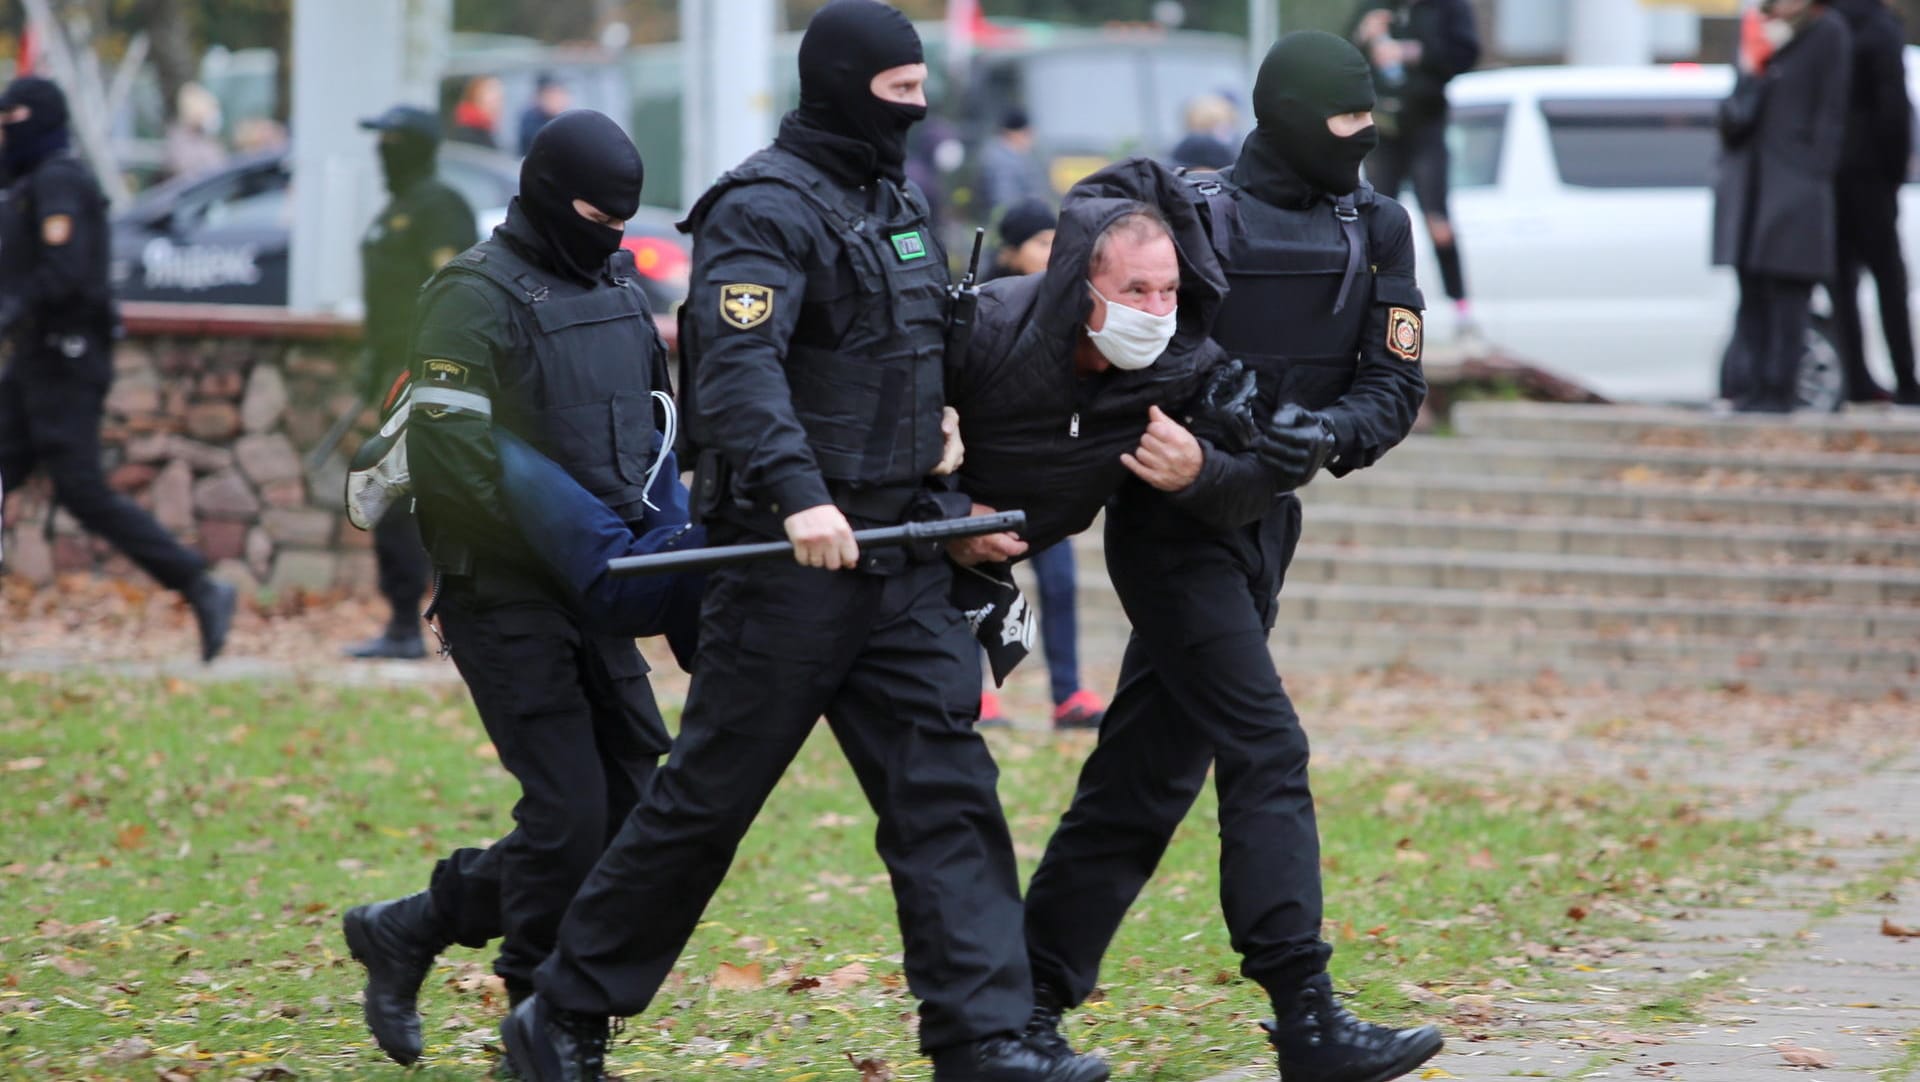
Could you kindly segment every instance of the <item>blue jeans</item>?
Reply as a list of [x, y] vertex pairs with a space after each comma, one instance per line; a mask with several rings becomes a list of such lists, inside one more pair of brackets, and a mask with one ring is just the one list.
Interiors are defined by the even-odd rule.
[[1080, 690], [1077, 650], [1076, 573], [1071, 541], [1064, 540], [1031, 556], [1030, 563], [1038, 581], [1040, 628], [1049, 674], [1052, 698], [1058, 706]]

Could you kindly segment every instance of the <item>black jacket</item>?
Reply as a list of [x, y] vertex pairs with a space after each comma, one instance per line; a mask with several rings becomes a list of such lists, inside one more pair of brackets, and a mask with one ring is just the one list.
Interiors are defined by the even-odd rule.
[[1723, 150], [1715, 183], [1713, 262], [1756, 274], [1800, 280], [1823, 280], [1833, 275], [1836, 247], [1834, 181], [1840, 165], [1850, 87], [1851, 36], [1841, 17], [1829, 12], [1814, 17], [1772, 58], [1761, 75], [1742, 74], [1718, 113]]
[[[1151, 161], [1132, 158], [1088, 178], [1106, 191], [1127, 192], [1158, 207], [1173, 228], [1182, 270], [1178, 330], [1167, 351], [1148, 369], [1077, 376], [1072, 361], [1091, 307], [1087, 269], [1095, 239], [1129, 207], [1128, 199], [1070, 194], [1061, 215], [1047, 272], [996, 280], [984, 286], [971, 345], [965, 357], [948, 357], [947, 398], [960, 414], [966, 454], [959, 485], [977, 502], [1002, 510], [1023, 509], [1029, 517], [1025, 536], [1034, 551], [1087, 528], [1106, 500], [1125, 485], [1139, 485], [1119, 459], [1136, 448], [1147, 425], [1150, 405], [1196, 428], [1196, 400], [1209, 373], [1228, 358], [1207, 336], [1227, 285], [1199, 219], [1178, 178]], [[1169, 512], [1215, 528], [1228, 528], [1259, 518], [1273, 502], [1274, 490], [1253, 455], [1222, 450], [1202, 438], [1207, 457], [1198, 481], [1168, 499]]]
[[1883, 0], [1830, 0], [1830, 9], [1844, 20], [1852, 34], [1852, 80], [1839, 175], [1849, 179], [1876, 179], [1895, 184], [1904, 183], [1913, 147], [1913, 109], [1908, 93], [1903, 54], [1905, 35], [1900, 19]]
[[363, 282], [365, 305], [364, 334], [368, 358], [361, 375], [362, 396], [369, 403], [379, 403], [392, 379], [407, 367], [410, 340], [420, 288], [442, 266], [477, 242], [474, 213], [462, 195], [431, 174], [410, 185], [377, 214], [362, 242]]
[[[21, 376], [72, 377], [102, 386], [111, 381], [111, 351], [106, 348], [115, 321], [109, 279], [107, 203], [87, 165], [68, 152], [48, 158], [12, 182], [0, 198], [0, 295], [4, 295], [12, 324], [8, 331], [16, 373]], [[62, 350], [54, 340], [83, 341], [84, 350]]]
[[1398, 100], [1398, 116], [1403, 124], [1435, 121], [1447, 116], [1446, 85], [1456, 76], [1473, 69], [1480, 59], [1481, 45], [1470, 0], [1366, 0], [1358, 8], [1350, 34], [1357, 30], [1358, 24], [1371, 10], [1387, 10], [1394, 13], [1391, 37], [1421, 44], [1420, 60], [1405, 67], [1403, 81], [1397, 86], [1386, 85], [1376, 68], [1376, 81], [1384, 99]]

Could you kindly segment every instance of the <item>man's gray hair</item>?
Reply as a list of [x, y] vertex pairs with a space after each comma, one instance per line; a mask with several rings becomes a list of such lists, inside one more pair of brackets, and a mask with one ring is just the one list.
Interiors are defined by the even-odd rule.
[[1134, 201], [1104, 229], [1094, 242], [1089, 259], [1088, 276], [1092, 277], [1104, 268], [1108, 248], [1113, 239], [1123, 236], [1136, 242], [1148, 241], [1159, 235], [1173, 241], [1172, 229], [1159, 210], [1151, 204]]

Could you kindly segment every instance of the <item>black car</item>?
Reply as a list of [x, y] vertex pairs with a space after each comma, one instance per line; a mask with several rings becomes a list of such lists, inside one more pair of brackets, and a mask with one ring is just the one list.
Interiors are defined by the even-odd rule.
[[[240, 159], [215, 172], [174, 180], [144, 193], [112, 221], [112, 278], [119, 300], [284, 306], [288, 298], [288, 252], [291, 229], [291, 155], [281, 151]], [[449, 143], [439, 153], [439, 175], [475, 208], [478, 232], [483, 237], [504, 218], [505, 207], [518, 189], [519, 160], [507, 154]], [[634, 249], [654, 309], [664, 315], [674, 312], [686, 293], [686, 242], [672, 228], [672, 212], [644, 207], [628, 227], [627, 246]]]

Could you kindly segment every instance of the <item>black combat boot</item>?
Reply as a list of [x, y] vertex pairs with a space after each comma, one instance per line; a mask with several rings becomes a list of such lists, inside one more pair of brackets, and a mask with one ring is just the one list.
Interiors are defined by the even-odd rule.
[[[489, 1076], [494, 1082], [527, 1082], [515, 1068], [510, 1058], [502, 1052]], [[508, 979], [506, 983], [509, 1014], [534, 994], [530, 985]]]
[[183, 592], [195, 618], [199, 633], [202, 661], [210, 664], [222, 651], [232, 626], [237, 600], [237, 591], [233, 586], [203, 574]]
[[605, 1079], [604, 1066], [610, 1027], [606, 1016], [584, 1014], [553, 1007], [536, 994], [520, 1004], [503, 1020], [501, 1031], [511, 1069], [525, 1082], [600, 1082]]
[[411, 660], [425, 659], [427, 653], [423, 639], [417, 630], [390, 628], [379, 635], [343, 647], [343, 655], [353, 659], [374, 660], [378, 659]]
[[423, 1049], [421, 1022], [416, 1003], [417, 995], [438, 954], [453, 942], [426, 891], [402, 898], [353, 908], [344, 915], [343, 928], [352, 956], [366, 968], [368, 976], [363, 995], [363, 1015], [379, 1047], [394, 1061], [407, 1066], [418, 1059]]
[[1277, 1051], [1281, 1082], [1385, 1082], [1405, 1076], [1440, 1051], [1443, 1043], [1440, 1032], [1432, 1025], [1402, 1030], [1362, 1022], [1340, 1006], [1334, 997], [1330, 977], [1322, 973], [1311, 978], [1291, 995], [1274, 994], [1276, 1021], [1263, 1025]]
[[1109, 1074], [1106, 1064], [1097, 1057], [1073, 1054], [1069, 1048], [1064, 1055], [1052, 1055], [1035, 1048], [1023, 1037], [1009, 1036], [990, 1038], [933, 1052], [934, 1082], [1107, 1082]]
[[1064, 1014], [1063, 997], [1048, 985], [1036, 984], [1034, 991], [1034, 1006], [1023, 1035], [1023, 1040], [1031, 1047], [1052, 1058], [1072, 1057], [1074, 1053], [1069, 1043], [1060, 1032]]

